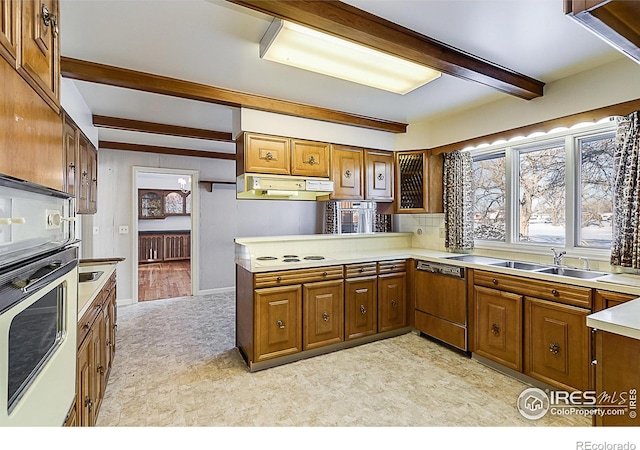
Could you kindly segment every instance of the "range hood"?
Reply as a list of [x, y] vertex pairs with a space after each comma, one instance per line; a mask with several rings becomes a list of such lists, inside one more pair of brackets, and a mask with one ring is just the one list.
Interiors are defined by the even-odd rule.
[[270, 175], [246, 173], [237, 177], [236, 186], [238, 199], [263, 199], [286, 200], [304, 200], [311, 201], [328, 200], [334, 189], [334, 182], [326, 178], [320, 178]]

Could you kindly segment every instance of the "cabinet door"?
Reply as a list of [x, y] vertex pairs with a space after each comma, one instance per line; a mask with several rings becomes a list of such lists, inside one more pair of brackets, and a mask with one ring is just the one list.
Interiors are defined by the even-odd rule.
[[64, 190], [71, 195], [75, 196], [76, 194], [77, 153], [78, 149], [78, 132], [75, 126], [65, 114], [63, 128], [64, 164]]
[[89, 165], [89, 142], [81, 133], [77, 132], [78, 149], [77, 156], [79, 167], [79, 174], [76, 203], [77, 212], [80, 214], [85, 214], [89, 212], [89, 198], [90, 176], [91, 167]]
[[6, 59], [15, 69], [16, 69], [18, 32], [17, 19], [18, 18], [17, 11], [19, 4], [17, 0], [4, 0], [0, 2], [0, 55]]
[[165, 217], [164, 210], [164, 203], [162, 191], [142, 190], [138, 190], [139, 200], [139, 214], [138, 219], [162, 219]]
[[394, 273], [396, 274], [379, 275], [378, 280], [378, 332], [384, 332], [403, 327], [407, 325], [406, 309], [406, 273]]
[[600, 290], [596, 290], [594, 300], [594, 311], [598, 311], [619, 305], [626, 302], [638, 297], [634, 295], [618, 293]]
[[322, 282], [308, 283], [303, 284], [304, 320], [304, 330], [303, 349], [307, 350], [344, 341], [344, 285], [342, 280]]
[[291, 140], [291, 146], [292, 156], [291, 175], [317, 177], [329, 177], [330, 155], [331, 144], [311, 141], [297, 140]]
[[346, 339], [353, 339], [377, 333], [377, 276], [370, 277], [355, 278], [345, 280], [345, 331]]
[[591, 314], [589, 310], [548, 301], [525, 297], [525, 309], [524, 313], [525, 323], [525, 374], [562, 389], [573, 390], [587, 390], [591, 388], [589, 377], [591, 371], [590, 366], [591, 343], [590, 333], [586, 325], [586, 315]]
[[364, 152], [362, 148], [359, 148], [334, 145], [331, 151], [331, 164], [332, 170], [331, 178], [334, 182], [334, 192], [331, 199], [344, 200], [363, 200], [363, 170]]
[[302, 350], [302, 285], [297, 285], [289, 286], [259, 289], [255, 290], [255, 356], [254, 361], [258, 362], [272, 358], [296, 353]]
[[474, 334], [475, 346], [475, 353], [497, 362], [518, 372], [522, 372], [522, 296], [515, 294], [478, 286], [474, 286], [475, 330]]
[[427, 212], [427, 196], [426, 183], [428, 176], [428, 164], [425, 151], [415, 151], [411, 152], [397, 152], [395, 156], [396, 158], [396, 181], [397, 185], [396, 194], [398, 201], [396, 205], [396, 211], [399, 213], [423, 213]]
[[139, 235], [139, 241], [138, 258], [139, 262], [143, 262], [162, 261], [164, 257], [164, 235]]
[[20, 46], [21, 52], [19, 71], [27, 81], [55, 111], [59, 112], [59, 67], [58, 8], [59, 4], [58, 0], [30, 0], [21, 2], [22, 7], [21, 14], [21, 42]]
[[93, 339], [91, 331], [78, 349], [77, 358], [77, 391], [76, 395], [77, 421], [79, 426], [93, 426], [95, 414], [94, 411], [95, 399], [94, 395], [95, 389], [92, 363]]
[[164, 212], [165, 216], [176, 215], [185, 215], [186, 211], [185, 196], [180, 192], [172, 192], [168, 191], [164, 193]]
[[88, 168], [89, 177], [88, 184], [88, 199], [87, 214], [95, 214], [97, 211], [97, 193], [98, 183], [97, 150], [90, 143], [87, 148]]
[[190, 258], [190, 235], [180, 234], [164, 234], [164, 261], [173, 260], [182, 260]]
[[103, 344], [101, 366], [102, 364], [102, 371], [101, 375], [103, 380], [102, 387], [106, 390], [106, 386], [112, 364], [111, 339], [112, 317], [109, 306], [110, 302], [109, 292], [106, 293], [106, 300], [103, 309], [103, 319], [102, 326], [103, 324], [102, 334], [103, 338], [102, 342]]
[[366, 182], [365, 199], [369, 200], [384, 201], [393, 201], [394, 197], [394, 157], [392, 152], [365, 150]]
[[96, 417], [99, 410], [106, 386], [104, 377], [106, 369], [104, 365], [105, 357], [105, 328], [103, 311], [101, 311], [94, 325], [94, 330], [92, 334], [93, 339], [92, 346], [92, 357], [94, 361], [94, 370], [92, 376], [94, 377], [95, 389], [95, 396], [94, 413]]
[[286, 175], [290, 174], [290, 140], [287, 138], [263, 135], [247, 134], [245, 144], [245, 171], [251, 173], [274, 174], [281, 174]]

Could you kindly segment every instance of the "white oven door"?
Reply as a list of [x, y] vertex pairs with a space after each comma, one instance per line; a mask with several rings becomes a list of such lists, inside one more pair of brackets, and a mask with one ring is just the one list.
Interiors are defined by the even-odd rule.
[[0, 275], [0, 290], [5, 304], [0, 304], [0, 426], [62, 426], [75, 397], [78, 271], [75, 256], [78, 249], [72, 248], [21, 269]]

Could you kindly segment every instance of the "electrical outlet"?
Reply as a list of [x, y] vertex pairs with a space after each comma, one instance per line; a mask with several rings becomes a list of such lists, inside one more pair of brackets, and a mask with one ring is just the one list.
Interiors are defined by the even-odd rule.
[[443, 228], [439, 228], [439, 238], [440, 238], [444, 239], [445, 237], [445, 229]]
[[122, 234], [127, 234], [129, 233], [129, 229], [128, 226], [124, 225], [120, 225], [122, 226], [119, 226], [119, 233]]
[[99, 226], [93, 226], [93, 235], [98, 235], [99, 233]]

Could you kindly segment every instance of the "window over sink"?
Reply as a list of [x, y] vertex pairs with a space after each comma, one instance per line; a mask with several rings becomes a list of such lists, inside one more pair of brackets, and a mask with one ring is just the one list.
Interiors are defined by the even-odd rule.
[[611, 117], [598, 123], [544, 133], [537, 133], [531, 136], [472, 150], [475, 199], [474, 229], [477, 247], [514, 247], [514, 245], [532, 248], [561, 247], [587, 251], [591, 254], [603, 253], [611, 247], [613, 203], [613, 157], [615, 146], [615, 121]]

